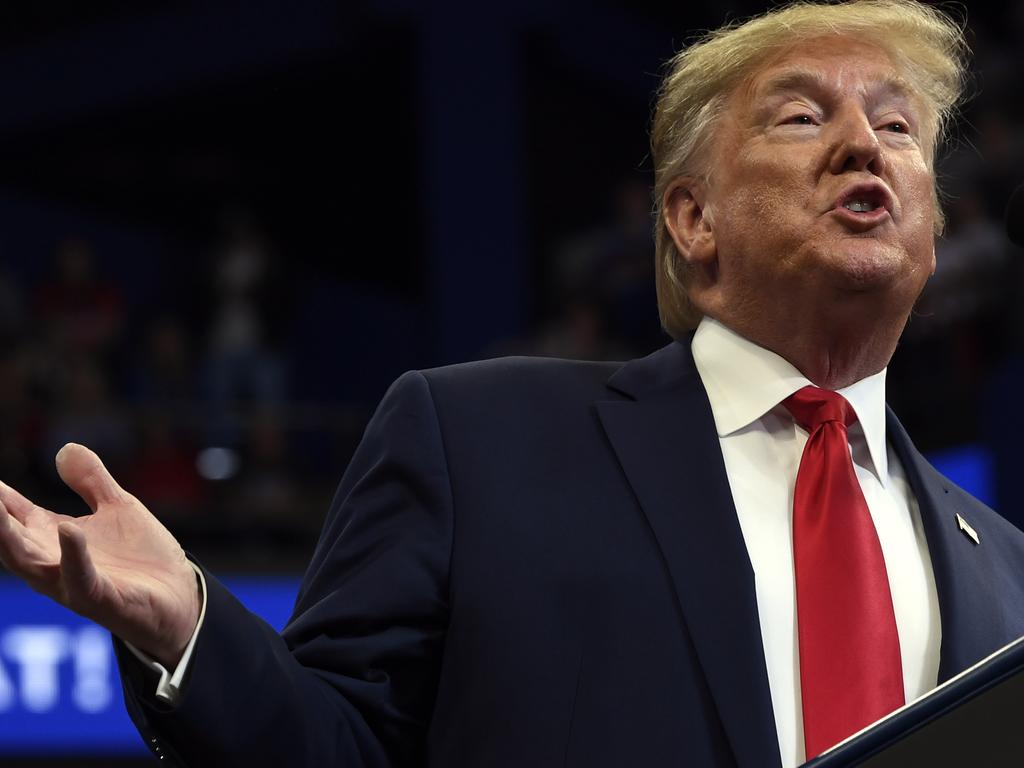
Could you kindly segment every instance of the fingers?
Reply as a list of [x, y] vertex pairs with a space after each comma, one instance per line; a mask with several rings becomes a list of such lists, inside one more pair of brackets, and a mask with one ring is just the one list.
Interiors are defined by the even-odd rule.
[[26, 518], [29, 512], [33, 509], [35, 505], [13, 488], [0, 481], [0, 502], [12, 516], [22, 524], [26, 523]]
[[22, 526], [7, 510], [4, 505], [0, 502], [0, 561], [9, 569], [15, 572], [23, 547], [22, 543], [23, 531], [19, 530]]
[[74, 609], [92, 603], [95, 599], [97, 580], [97, 572], [87, 547], [85, 535], [74, 523], [65, 521], [58, 525], [58, 535], [61, 553], [60, 569], [62, 578], [67, 594], [68, 605]]
[[56, 467], [61, 479], [85, 501], [94, 513], [103, 502], [114, 502], [124, 498], [124, 492], [108, 472], [96, 454], [84, 446], [69, 442], [56, 454]]
[[12, 527], [14, 521], [2, 504], [0, 504], [0, 561], [6, 568], [11, 569], [13, 564], [12, 562], [13, 546], [14, 542], [13, 537], [14, 533]]
[[0, 504], [0, 562], [13, 574], [28, 581], [42, 584], [52, 577], [48, 569], [57, 565], [55, 554], [49, 555], [29, 533], [27, 529]]

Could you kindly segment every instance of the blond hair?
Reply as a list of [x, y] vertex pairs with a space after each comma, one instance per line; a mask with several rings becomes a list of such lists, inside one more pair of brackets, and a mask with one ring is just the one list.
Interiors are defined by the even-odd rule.
[[[667, 64], [668, 72], [659, 89], [651, 133], [651, 146], [655, 172], [656, 223], [655, 227], [656, 283], [659, 311], [664, 329], [675, 338], [682, 337], [699, 322], [700, 314], [688, 299], [686, 267], [665, 224], [664, 197], [671, 184], [682, 177], [707, 178], [708, 169], [703, 165], [715, 122], [722, 113], [728, 96], [766, 59], [803, 40], [838, 35], [870, 42], [886, 52], [922, 101], [926, 115], [923, 126], [925, 159], [932, 168], [936, 148], [944, 136], [952, 113], [963, 90], [968, 49], [961, 26], [943, 12], [913, 0], [857, 0], [839, 3], [797, 2], [739, 24], [729, 25], [711, 32], [673, 57]], [[935, 187], [936, 234], [942, 230], [942, 214]]]

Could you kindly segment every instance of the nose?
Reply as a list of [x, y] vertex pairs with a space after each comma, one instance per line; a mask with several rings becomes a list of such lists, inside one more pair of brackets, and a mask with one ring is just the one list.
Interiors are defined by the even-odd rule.
[[863, 111], [857, 107], [850, 106], [837, 114], [832, 124], [833, 134], [833, 143], [829, 166], [832, 173], [839, 174], [850, 171], [867, 171], [880, 176], [883, 163], [881, 147], [876, 133]]

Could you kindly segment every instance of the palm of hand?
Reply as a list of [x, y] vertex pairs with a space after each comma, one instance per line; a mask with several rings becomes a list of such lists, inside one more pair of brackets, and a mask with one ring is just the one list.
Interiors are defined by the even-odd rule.
[[0, 561], [35, 589], [95, 622], [167, 664], [176, 662], [198, 620], [199, 600], [195, 575], [176, 539], [142, 504], [116, 484], [94, 453], [81, 446], [68, 445], [58, 455], [58, 470], [63, 480], [88, 503], [94, 514], [78, 518], [56, 514], [36, 505], [7, 486], [0, 485]]

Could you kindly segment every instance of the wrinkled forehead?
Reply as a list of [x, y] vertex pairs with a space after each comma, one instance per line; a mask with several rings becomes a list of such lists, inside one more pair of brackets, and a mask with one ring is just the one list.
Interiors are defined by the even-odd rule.
[[834, 36], [798, 42], [768, 54], [750, 68], [736, 90], [739, 98], [761, 98], [782, 91], [800, 91], [850, 93], [865, 98], [901, 98], [909, 102], [916, 101], [912, 81], [897, 65], [886, 49], [872, 43], [849, 37]]
[[832, 72], [827, 72], [801, 62], [792, 62], [779, 65], [755, 78], [747, 90], [750, 99], [755, 102], [787, 94], [831, 95], [851, 92], [868, 105], [882, 102], [903, 104], [914, 106], [913, 88], [909, 81], [893, 71], [862, 72], [855, 66], [844, 66]]

